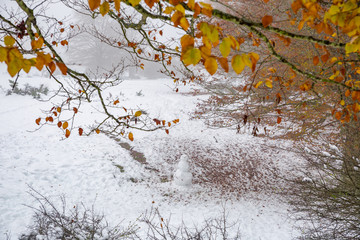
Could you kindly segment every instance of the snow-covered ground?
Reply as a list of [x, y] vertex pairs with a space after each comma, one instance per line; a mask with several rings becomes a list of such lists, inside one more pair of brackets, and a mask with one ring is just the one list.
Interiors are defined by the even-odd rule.
[[[163, 131], [147, 133], [134, 131], [135, 141], [121, 140], [128, 143], [137, 151], [143, 153], [146, 159], [146, 164], [135, 161], [128, 150], [120, 146], [118, 142], [102, 134], [83, 137], [73, 135], [63, 141], [61, 132], [55, 127], [44, 127], [36, 131], [35, 119], [41, 116], [41, 109], [48, 109], [49, 103], [37, 101], [30, 96], [6, 95], [8, 77], [4, 70], [1, 75], [0, 107], [0, 239], [5, 239], [7, 233], [15, 240], [31, 222], [33, 211], [25, 205], [36, 206], [37, 202], [27, 193], [29, 185], [56, 203], [60, 202], [59, 195], [64, 195], [70, 207], [81, 202], [90, 207], [93, 205], [98, 212], [103, 212], [109, 222], [126, 224], [134, 221], [146, 211], [156, 206], [165, 218], [171, 216], [172, 225], [180, 224], [184, 219], [189, 225], [200, 224], [205, 219], [220, 216], [224, 205], [229, 215], [229, 220], [239, 224], [242, 239], [256, 240], [277, 239], [291, 239], [298, 234], [287, 214], [287, 206], [280, 202], [275, 195], [263, 195], [259, 192], [247, 192], [235, 194], [224, 194], [225, 187], [201, 174], [208, 174], [208, 170], [200, 163], [206, 159], [218, 161], [214, 166], [221, 166], [223, 159], [233, 162], [241, 161], [252, 167], [253, 156], [266, 163], [272, 161], [271, 165], [281, 169], [295, 157], [288, 153], [280, 151], [271, 151], [264, 146], [275, 142], [245, 134], [236, 134], [232, 131], [224, 129], [217, 130], [209, 129], [200, 121], [189, 119], [188, 113], [193, 111], [198, 97], [190, 94], [191, 86], [180, 87], [178, 94], [172, 90], [172, 80], [125, 80], [118, 89], [122, 94], [121, 103], [127, 106], [138, 106], [154, 116], [169, 120], [180, 118], [180, 122], [177, 127], [171, 129], [169, 136]], [[183, 153], [189, 156], [190, 171], [193, 175], [193, 185], [189, 187], [177, 186], [173, 180], [173, 175], [176, 170], [178, 161]], [[234, 187], [235, 191], [244, 189], [250, 182], [238, 182], [244, 178], [228, 175], [229, 179], [235, 179]], [[40, 76], [27, 79], [19, 79], [35, 85], [49, 80]], [[91, 110], [83, 113], [79, 118], [92, 119]], [[253, 181], [262, 181], [262, 174], [254, 176]], [[236, 170], [232, 169], [232, 174], [238, 174]], [[141, 90], [143, 95], [135, 94]], [[278, 142], [283, 145], [288, 143]]]

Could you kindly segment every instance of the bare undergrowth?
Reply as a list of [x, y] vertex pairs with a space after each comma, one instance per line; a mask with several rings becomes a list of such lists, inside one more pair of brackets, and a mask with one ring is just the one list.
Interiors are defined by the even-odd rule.
[[[230, 143], [225, 146], [210, 143], [205, 141], [194, 140], [170, 141], [166, 143], [167, 148], [157, 149], [153, 149], [159, 153], [161, 158], [168, 164], [159, 171], [165, 173], [167, 166], [176, 166], [182, 154], [188, 155], [193, 175], [193, 183], [211, 189], [219, 191], [222, 193], [230, 193], [239, 196], [249, 192], [269, 192], [278, 187], [282, 180], [279, 177], [281, 171], [277, 163], [282, 159], [276, 159], [271, 155], [275, 152], [266, 147], [257, 144], [257, 152], [250, 148], [251, 145], [245, 146], [240, 143]], [[162, 168], [158, 164], [157, 168]]]
[[81, 240], [96, 240], [100, 239], [107, 240], [118, 240], [122, 239], [139, 240], [145, 239], [154, 240], [167, 239], [176, 240], [180, 239], [213, 240], [219, 239], [226, 240], [234, 239], [239, 240], [241, 239], [238, 222], [229, 222], [228, 215], [225, 206], [218, 217], [206, 219], [199, 225], [189, 226], [184, 218], [181, 224], [173, 224], [170, 217], [164, 218], [157, 208], [152, 208], [140, 216], [136, 222], [125, 228], [119, 224], [113, 227], [107, 222], [104, 215], [95, 214], [94, 206], [90, 209], [82, 203], [80, 206], [68, 206], [65, 197], [60, 197], [60, 204], [56, 203], [52, 200], [32, 188], [30, 194], [37, 201], [38, 207], [28, 206], [34, 210], [33, 224], [28, 227], [28, 231], [20, 237], [20, 240], [50, 240], [57, 239], [68, 240], [72, 239]]

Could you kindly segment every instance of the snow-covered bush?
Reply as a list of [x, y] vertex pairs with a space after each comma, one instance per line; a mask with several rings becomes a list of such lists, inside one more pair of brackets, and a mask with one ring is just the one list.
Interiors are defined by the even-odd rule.
[[22, 95], [29, 95], [34, 97], [32, 98], [38, 99], [42, 96], [40, 95], [47, 95], [49, 91], [49, 89], [45, 86], [42, 84], [38, 87], [30, 86], [29, 84], [25, 84], [23, 88], [21, 88], [13, 81], [9, 81], [12, 88], [12, 90], [8, 90], [7, 93], [7, 95], [15, 94]]

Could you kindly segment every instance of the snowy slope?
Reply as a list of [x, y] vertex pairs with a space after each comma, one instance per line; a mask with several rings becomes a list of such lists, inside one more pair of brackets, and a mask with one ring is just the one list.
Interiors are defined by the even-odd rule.
[[[143, 213], [154, 205], [159, 208], [164, 217], [171, 216], [172, 224], [178, 224], [185, 219], [190, 225], [200, 223], [205, 219], [218, 216], [222, 210], [222, 205], [226, 205], [230, 220], [239, 222], [242, 239], [290, 239], [297, 234], [286, 214], [286, 206], [280, 203], [275, 197], [263, 196], [261, 192], [254, 198], [257, 193], [224, 194], [224, 189], [215, 184], [212, 179], [206, 178], [204, 165], [199, 163], [209, 155], [209, 159], [220, 159], [214, 166], [222, 166], [220, 156], [224, 156], [231, 164], [238, 159], [252, 165], [250, 157], [261, 157], [265, 163], [274, 160], [274, 166], [281, 167], [287, 163], [280, 161], [293, 158], [290, 154], [281, 152], [270, 152], [261, 146], [270, 141], [245, 135], [240, 135], [228, 130], [211, 130], [199, 121], [190, 121], [188, 115], [195, 107], [197, 97], [186, 93], [190, 91], [191, 86], [181, 87], [179, 93], [172, 92], [172, 80], [126, 80], [116, 91], [122, 93], [122, 102], [128, 106], [137, 106], [147, 111], [154, 117], [170, 120], [180, 118], [180, 125], [170, 130], [169, 136], [163, 131], [148, 133], [134, 131], [135, 141], [129, 143], [135, 150], [143, 153], [146, 159], [146, 164], [135, 161], [128, 150], [120, 146], [118, 142], [102, 134], [85, 137], [74, 136], [62, 141], [62, 135], [56, 127], [45, 127], [32, 133], [36, 126], [34, 120], [41, 115], [41, 109], [47, 109], [49, 103], [41, 103], [29, 96], [5, 95], [7, 77], [4, 73], [1, 80], [3, 88], [0, 93], [0, 239], [4, 238], [6, 233], [10, 233], [14, 239], [25, 231], [27, 225], [31, 223], [32, 210], [23, 204], [33, 206], [37, 204], [27, 193], [29, 185], [44, 195], [49, 197], [57, 204], [60, 200], [58, 196], [65, 194], [69, 206], [83, 202], [89, 206], [94, 205], [97, 211], [104, 213], [110, 222], [117, 223], [125, 219], [125, 225], [130, 221], [134, 222]], [[191, 188], [180, 187], [172, 182], [173, 174], [182, 153], [190, 156], [190, 167], [194, 175], [194, 183]], [[39, 76], [30, 79], [33, 85], [49, 80]], [[82, 113], [81, 119], [94, 119], [90, 112]], [[233, 189], [243, 189], [240, 185], [250, 184], [237, 182]], [[123, 173], [115, 165], [123, 166]], [[230, 175], [237, 181], [243, 179]], [[141, 89], [143, 96], [136, 95]], [[257, 180], [261, 181], [263, 175], [259, 175]]]

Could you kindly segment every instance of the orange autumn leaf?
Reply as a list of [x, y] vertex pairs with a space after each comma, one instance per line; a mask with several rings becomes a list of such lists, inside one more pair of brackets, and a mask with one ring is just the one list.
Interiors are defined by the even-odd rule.
[[262, 19], [262, 24], [265, 28], [269, 26], [273, 21], [273, 17], [268, 15], [265, 15]]
[[221, 67], [223, 68], [225, 72], [228, 72], [229, 70], [229, 66], [227, 58], [218, 58], [218, 62], [219, 62]]
[[328, 53], [326, 54], [321, 56], [321, 59], [323, 63], [326, 63], [328, 60], [330, 55]]
[[319, 61], [319, 57], [317, 56], [316, 55], [313, 59], [313, 62], [314, 66], [318, 65]]
[[56, 63], [58, 67], [63, 75], [67, 75], [67, 71], [68, 69], [64, 63], [58, 62]]
[[42, 37], [37, 40], [35, 40], [31, 41], [31, 46], [33, 50], [39, 49], [43, 46], [44, 42], [44, 40]]
[[70, 135], [70, 130], [68, 129], [66, 129], [65, 137], [68, 138]]
[[144, 0], [145, 2], [149, 7], [150, 8], [152, 8], [153, 7], [155, 3], [159, 2], [159, 0]]
[[82, 136], [83, 132], [83, 130], [84, 129], [80, 128], [77, 130], [79, 131], [79, 135]]
[[194, 47], [194, 38], [191, 36], [187, 34], [183, 36], [182, 36], [180, 40], [180, 42], [182, 47], [182, 51], [184, 51], [189, 47]]
[[101, 0], [88, 0], [88, 3], [91, 10], [93, 11], [95, 10], [100, 6]]
[[65, 121], [62, 126], [63, 129], [66, 129], [68, 127], [68, 123], [69, 122]]
[[50, 62], [48, 66], [51, 72], [51, 73], [55, 73], [54, 72], [56, 69], [56, 64], [55, 66], [54, 62]]
[[114, 0], [114, 2], [115, 6], [114, 6], [116, 11], [120, 12], [120, 1], [122, 0]]
[[132, 141], [134, 140], [133, 133], [130, 132], [128, 135], [129, 140]]
[[212, 17], [212, 9], [213, 11], [211, 4], [203, 3], [205, 2], [200, 2], [200, 5], [202, 5], [201, 12], [203, 14], [209, 17]]
[[218, 66], [216, 59], [214, 57], [210, 57], [205, 60], [205, 69], [212, 75], [216, 73]]
[[63, 46], [68, 45], [68, 41], [67, 40], [63, 40], [59, 43]]
[[36, 124], [39, 125], [40, 125], [41, 118], [39, 118], [35, 120]]

